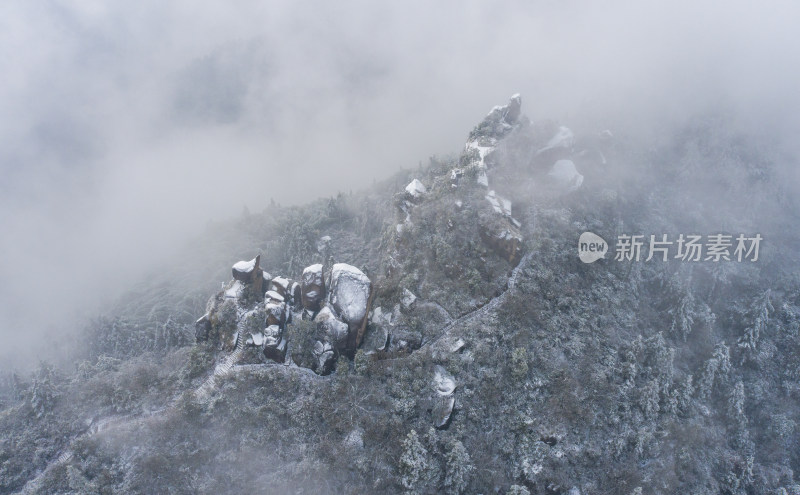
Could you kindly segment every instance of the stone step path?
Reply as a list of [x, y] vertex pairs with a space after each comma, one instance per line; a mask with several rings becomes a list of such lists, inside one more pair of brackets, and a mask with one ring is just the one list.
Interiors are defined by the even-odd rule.
[[214, 371], [204, 383], [193, 392], [197, 400], [204, 402], [208, 400], [211, 393], [216, 386], [216, 382], [217, 378], [228, 374], [232, 368], [241, 358], [244, 353], [245, 347], [245, 340], [241, 334], [237, 338], [237, 344], [235, 350], [223, 359], [223, 361], [216, 366]]

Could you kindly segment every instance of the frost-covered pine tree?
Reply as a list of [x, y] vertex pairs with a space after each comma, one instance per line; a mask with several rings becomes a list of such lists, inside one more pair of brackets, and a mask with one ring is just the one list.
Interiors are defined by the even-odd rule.
[[457, 495], [462, 493], [468, 487], [470, 473], [474, 470], [470, 457], [466, 449], [460, 441], [456, 440], [451, 445], [449, 450], [446, 455], [446, 474], [444, 484], [446, 489], [449, 494]]
[[530, 495], [530, 493], [528, 489], [522, 486], [518, 485], [512, 485], [506, 493], [506, 495]]
[[401, 484], [406, 493], [413, 494], [418, 492], [426, 480], [426, 474], [429, 468], [428, 452], [421, 442], [416, 431], [412, 429], [408, 434], [403, 442], [403, 452], [400, 459], [400, 464]]
[[699, 379], [698, 386], [698, 394], [701, 399], [706, 400], [709, 398], [715, 382], [721, 381], [727, 378], [731, 368], [729, 348], [722, 342], [715, 346], [714, 352], [711, 358], [707, 361]]
[[47, 363], [41, 362], [37, 371], [34, 376], [31, 391], [30, 404], [37, 418], [41, 418], [49, 412], [53, 406], [57, 397], [57, 391], [54, 382], [54, 377], [55, 373], [53, 367]]
[[757, 298], [753, 304], [751, 311], [753, 318], [752, 323], [745, 328], [744, 335], [738, 339], [737, 346], [743, 351], [742, 360], [750, 358], [755, 354], [757, 345], [761, 334], [768, 324], [770, 313], [774, 311], [771, 301], [771, 292], [768, 288], [762, 295]]

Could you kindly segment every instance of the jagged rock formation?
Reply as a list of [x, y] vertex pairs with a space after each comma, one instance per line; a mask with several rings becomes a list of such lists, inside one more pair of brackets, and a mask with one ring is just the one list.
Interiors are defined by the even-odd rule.
[[[303, 271], [302, 285], [282, 276], [272, 277], [262, 300], [259, 296], [262, 270], [259, 265], [260, 255], [249, 262], [237, 262], [232, 269], [235, 279], [209, 302], [206, 313], [196, 323], [196, 340], [201, 341], [213, 340], [222, 350], [232, 350], [240, 338], [244, 339], [247, 347], [260, 349], [265, 359], [283, 363], [290, 351], [294, 363], [310, 368], [320, 374], [330, 373], [336, 358], [340, 353], [352, 356], [366, 328], [371, 290], [371, 282], [365, 274], [355, 267], [342, 263], [334, 264], [331, 272], [330, 287], [326, 289], [322, 264], [311, 265]], [[312, 325], [311, 331], [291, 343], [286, 328], [292, 324], [294, 318], [305, 319], [304, 326]]]

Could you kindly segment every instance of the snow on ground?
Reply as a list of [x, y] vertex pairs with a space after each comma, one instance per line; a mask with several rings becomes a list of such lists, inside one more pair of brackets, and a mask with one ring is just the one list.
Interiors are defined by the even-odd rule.
[[243, 289], [243, 284], [238, 280], [233, 283], [231, 287], [225, 291], [225, 297], [233, 299], [240, 297], [241, 293]]

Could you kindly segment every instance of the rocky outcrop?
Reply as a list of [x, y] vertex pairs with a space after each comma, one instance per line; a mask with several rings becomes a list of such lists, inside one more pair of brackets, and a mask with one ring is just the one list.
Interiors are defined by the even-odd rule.
[[[322, 374], [330, 373], [339, 354], [353, 356], [367, 323], [372, 283], [365, 274], [355, 267], [342, 263], [333, 265], [330, 275], [330, 290], [326, 291], [323, 264], [311, 265], [304, 270], [300, 283], [280, 276], [272, 277], [264, 287], [263, 296], [256, 297], [253, 285], [263, 280], [266, 273], [259, 266], [260, 256], [250, 261], [235, 263], [232, 272], [235, 278], [209, 301], [206, 314], [197, 320], [195, 326], [197, 342], [214, 341], [223, 350], [232, 351], [240, 341], [248, 348], [261, 350], [264, 359], [283, 363], [291, 352], [293, 362]], [[298, 321], [298, 331], [287, 331], [293, 324], [293, 315]]]
[[[301, 342], [290, 342], [293, 361], [299, 365], [309, 367], [319, 374], [326, 374], [332, 371], [335, 360], [342, 354], [352, 357], [355, 353], [367, 323], [371, 290], [371, 282], [363, 272], [350, 265], [341, 263], [333, 265], [330, 276], [330, 286], [327, 299], [320, 302], [320, 294], [324, 294], [323, 273], [322, 265], [313, 265], [304, 270], [303, 281], [304, 307], [314, 307], [311, 303], [322, 305], [313, 320], [313, 327], [297, 336]], [[301, 326], [305, 326], [307, 322], [302, 322]]]

